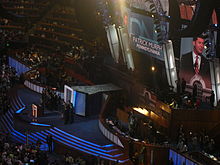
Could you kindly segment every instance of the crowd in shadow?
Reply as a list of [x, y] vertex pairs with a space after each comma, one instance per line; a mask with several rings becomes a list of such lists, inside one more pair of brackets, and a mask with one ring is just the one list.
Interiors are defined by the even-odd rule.
[[0, 67], [1, 71], [0, 72], [0, 105], [1, 109], [0, 112], [1, 114], [5, 114], [10, 108], [10, 99], [8, 95], [9, 90], [18, 82], [18, 75], [17, 77], [15, 69], [7, 65], [3, 59], [0, 59], [1, 66]]
[[63, 105], [63, 99], [62, 101], [61, 96], [56, 93], [56, 91], [50, 88], [47, 87], [43, 89], [41, 96], [41, 105], [44, 110], [47, 110], [45, 109], [52, 111], [60, 111], [61, 107], [62, 103]]
[[0, 152], [1, 154], [0, 159], [0, 163], [9, 165], [10, 164], [17, 165], [32, 164], [32, 165], [36, 164], [43, 165], [51, 165], [55, 163], [49, 162], [47, 152], [43, 151], [40, 151], [40, 150], [35, 144], [31, 145], [27, 145], [23, 144], [13, 143], [8, 135], [1, 135], [0, 138]]
[[217, 147], [216, 148], [215, 140], [208, 135], [204, 129], [200, 132], [199, 133], [193, 132], [186, 133], [184, 130], [184, 129], [183, 125], [180, 125], [176, 142], [176, 149], [183, 153], [190, 152], [200, 152], [207, 153], [211, 155], [214, 155], [219, 158], [220, 156], [220, 154]]

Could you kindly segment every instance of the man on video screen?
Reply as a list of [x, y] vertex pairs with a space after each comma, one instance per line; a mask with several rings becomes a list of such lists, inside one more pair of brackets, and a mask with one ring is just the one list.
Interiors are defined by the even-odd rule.
[[193, 46], [193, 50], [190, 52], [182, 55], [182, 57], [180, 63], [180, 71], [179, 75], [181, 79], [182, 78], [187, 82], [188, 86], [195, 87], [196, 84], [197, 88], [197, 92], [200, 96], [200, 98], [204, 95], [204, 91], [209, 93], [211, 88], [210, 73], [209, 61], [202, 55], [204, 48], [204, 37], [202, 36], [198, 36], [193, 38], [193, 43], [192, 41]]

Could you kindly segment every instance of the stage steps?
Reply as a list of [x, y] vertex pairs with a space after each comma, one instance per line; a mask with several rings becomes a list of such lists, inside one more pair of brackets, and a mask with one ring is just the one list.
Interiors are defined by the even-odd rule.
[[[114, 144], [104, 145], [102, 146], [85, 140], [77, 137], [59, 129], [59, 128], [55, 127], [51, 127], [43, 131], [37, 132], [32, 132], [28, 133], [28, 143], [32, 144], [36, 143], [38, 139], [41, 141], [43, 150], [47, 150], [46, 139], [47, 135], [50, 134], [53, 136], [54, 141], [73, 149], [95, 156], [105, 159], [124, 164], [127, 164], [129, 161], [128, 156], [124, 154], [120, 148]], [[17, 93], [13, 93], [11, 97], [11, 108], [5, 114], [0, 117], [0, 122], [4, 129], [3, 131], [10, 134], [12, 139], [14, 142], [18, 142], [23, 144], [27, 143], [27, 135], [26, 133], [24, 134], [14, 129], [14, 114], [20, 109], [26, 108], [19, 96], [17, 96]]]
[[[62, 130], [57, 130], [57, 128], [55, 127], [48, 130], [42, 131], [42, 134], [46, 135], [51, 134], [54, 138], [54, 140], [59, 141], [57, 142], [63, 143], [69, 147], [79, 150], [86, 153], [91, 154], [95, 156], [100, 156], [100, 157], [114, 161], [121, 160], [118, 158], [124, 157], [124, 153], [123, 153], [116, 147], [109, 150], [108, 147], [99, 146], [97, 145], [84, 140], [73, 136], [70, 134], [64, 134]], [[110, 145], [109, 147], [111, 147]]]

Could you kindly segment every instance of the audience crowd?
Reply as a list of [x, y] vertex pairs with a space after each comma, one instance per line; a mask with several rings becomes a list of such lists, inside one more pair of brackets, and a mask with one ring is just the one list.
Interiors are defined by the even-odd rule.
[[13, 14], [18, 17], [25, 17], [32, 18], [32, 20], [41, 16], [42, 15], [44, 10], [47, 9], [51, 2], [48, 0], [49, 1], [39, 0], [38, 1], [32, 0], [1, 0], [2, 5], [5, 9], [10, 11]]
[[10, 88], [14, 86], [14, 85], [18, 80], [18, 76], [17, 78], [15, 69], [9, 66], [4, 63], [0, 66], [1, 71], [0, 72], [0, 78], [1, 76], [0, 83], [0, 101], [1, 113], [5, 114], [10, 107], [10, 102], [7, 94]]
[[[1, 134], [0, 139], [0, 164], [3, 165], [64, 165], [85, 165], [87, 162], [82, 158], [78, 156], [72, 156], [75, 154], [70, 154], [60, 155], [54, 154], [50, 151], [42, 151], [40, 148], [41, 142], [37, 141], [36, 144], [25, 144], [15, 143], [10, 140], [10, 135], [8, 134]], [[102, 165], [100, 164], [93, 164], [96, 165]], [[92, 162], [92, 158], [90, 161]]]
[[62, 100], [60, 96], [57, 95], [55, 90], [48, 88], [44, 88], [46, 89], [43, 89], [41, 97], [41, 102], [42, 102], [41, 104], [43, 109], [47, 109], [52, 111], [56, 110], [56, 111], [61, 109], [59, 108], [62, 104]]
[[45, 52], [43, 52], [37, 48], [36, 49], [35, 45], [28, 45], [28, 46], [24, 48], [14, 49], [9, 51], [8, 54], [12, 54], [15, 58], [20, 60], [24, 63], [31, 68], [35, 67], [42, 63], [43, 59], [44, 61], [43, 57], [47, 57], [47, 53], [46, 55]]
[[12, 143], [9, 137], [8, 139], [6, 135], [1, 135], [0, 138], [0, 154], [0, 164], [5, 165], [23, 165], [28, 164], [48, 165], [50, 164], [51, 165], [48, 161], [48, 157], [47, 152], [41, 151], [34, 145], [28, 145]]
[[[10, 29], [0, 29], [1, 41], [2, 42], [6, 44], [10, 44], [9, 43], [9, 42], [24, 41], [24, 34], [26, 34], [22, 31], [18, 29], [14, 29], [13, 31]], [[7, 43], [6, 42], [7, 40]]]
[[24, 27], [22, 27], [22, 24], [17, 23], [5, 18], [0, 18], [0, 28], [1, 42], [1, 44], [3, 40], [9, 42], [11, 42], [24, 41], [24, 37], [25, 35], [24, 31]]
[[204, 130], [199, 133], [188, 132], [190, 133], [188, 134], [187, 135], [184, 131], [183, 125], [181, 125], [179, 129], [177, 140], [177, 148], [180, 152], [195, 151], [199, 151], [208, 153], [213, 155], [218, 154], [216, 149], [215, 147], [215, 143], [214, 139], [210, 138], [207, 134], [205, 130]]
[[[82, 68], [84, 75], [89, 76], [88, 74], [91, 70], [94, 61], [98, 59], [105, 50], [98, 48], [98, 46], [92, 46], [88, 43], [82, 42], [82, 39], [78, 36], [83, 30], [71, 27], [76, 24], [75, 11], [68, 7], [60, 7], [50, 13], [48, 18], [39, 23], [34, 32], [31, 32], [30, 39], [36, 44], [30, 44], [25, 47], [14, 50], [8, 52], [8, 55], [13, 55], [32, 68], [38, 66], [46, 69], [43, 71], [38, 71], [39, 76], [35, 77], [43, 84], [62, 89], [65, 84], [77, 85], [79, 82], [70, 75], [66, 70], [65, 66], [73, 67], [71, 61], [80, 68]], [[57, 164], [55, 163], [49, 163], [47, 153], [39, 150], [39, 148], [33, 145], [29, 146], [25, 145], [11, 143], [1, 136], [0, 143], [0, 164], [15, 164], [22, 165], [26, 163], [31, 164]], [[117, 121], [117, 119], [113, 120], [109, 119], [106, 121], [112, 128], [121, 133], [125, 132], [127, 137], [128, 136], [134, 139], [139, 139], [154, 144], [167, 145], [169, 140], [156, 129], [153, 123], [150, 119], [146, 120], [139, 120], [132, 112], [129, 116], [129, 123], [125, 126]], [[179, 130], [176, 145], [175, 147], [181, 152], [196, 151], [200, 151], [216, 155], [215, 141], [208, 136], [204, 131], [198, 134], [190, 132], [187, 136], [181, 126]], [[202, 101], [198, 99], [194, 89], [192, 93], [185, 92], [186, 86], [185, 80], [177, 80], [177, 92], [171, 94], [169, 98], [168, 95], [160, 94], [165, 97], [163, 101], [167, 102], [173, 108], [199, 109]], [[0, 105], [3, 115], [10, 107], [9, 99], [7, 96], [8, 89], [14, 85], [18, 78], [15, 69], [10, 67], [2, 63], [0, 75]], [[5, 18], [0, 18], [0, 42], [11, 41], [24, 41], [26, 33], [20, 24], [11, 21]], [[63, 103], [61, 98], [57, 95], [53, 89], [49, 88], [45, 88], [42, 93], [42, 108], [50, 110], [60, 110]], [[20, 10], [14, 12], [18, 15], [39, 16], [36, 10], [40, 10], [50, 3], [40, 0], [40, 6], [33, 5], [34, 0], [30, 2], [26, 0], [16, 0], [23, 3], [29, 4], [28, 8], [32, 8], [32, 12], [25, 12], [25, 10], [18, 11], [27, 7], [25, 4], [17, 5], [11, 4], [7, 6], [8, 8], [13, 7]], [[74, 109], [71, 103], [65, 103], [64, 108], [63, 117], [66, 124], [74, 122]], [[64, 165], [80, 164], [82, 165], [86, 164], [85, 160], [66, 154], [64, 157]], [[133, 152], [130, 158], [136, 163], [138, 157], [144, 155], [145, 148], [142, 148], [141, 152]], [[120, 65], [119, 69], [133, 75], [138, 74], [136, 71], [127, 70], [126, 66]], [[46, 50], [39, 46], [50, 47], [53, 51]], [[212, 96], [206, 101], [213, 105]], [[96, 164], [100, 164], [105, 163], [101, 160], [96, 160]]]

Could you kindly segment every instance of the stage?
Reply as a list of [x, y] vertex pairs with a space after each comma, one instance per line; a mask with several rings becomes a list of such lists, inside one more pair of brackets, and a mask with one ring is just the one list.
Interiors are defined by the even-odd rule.
[[[17, 90], [18, 95], [26, 106], [26, 108], [19, 114], [15, 114], [14, 121], [14, 125], [16, 130], [20, 132], [25, 133], [27, 130], [29, 133], [33, 132], [37, 132], [43, 130], [48, 129], [48, 127], [56, 127], [66, 132], [78, 137], [96, 144], [102, 145], [106, 145], [112, 143], [100, 132], [98, 124], [98, 115], [94, 116], [84, 117], [78, 115], [74, 115], [74, 122], [71, 124], [64, 124], [64, 121], [62, 117], [62, 110], [57, 111], [53, 111], [45, 110], [45, 112], [44, 116], [40, 117], [37, 118], [37, 121], [32, 121], [32, 120], [29, 114], [31, 113], [32, 108], [31, 106], [33, 103], [38, 104], [40, 103], [40, 99], [41, 95], [26, 88], [21, 88]], [[30, 124], [32, 122], [36, 122], [37, 123], [44, 124], [46, 125], [38, 126]]]
[[5, 114], [0, 117], [1, 127], [2, 125], [1, 132], [7, 133], [12, 141], [16, 143], [23, 144], [36, 144], [39, 139], [41, 143], [41, 150], [48, 151], [47, 144], [47, 137], [49, 134], [52, 135], [53, 139], [54, 152], [58, 154], [63, 155], [67, 153], [71, 154], [75, 156], [79, 156], [91, 161], [95, 158], [106, 160], [109, 162], [117, 162], [123, 164], [130, 164], [127, 153], [125, 153], [124, 149], [118, 146], [109, 140], [103, 135], [99, 129], [99, 119], [97, 115], [95, 116], [83, 117], [75, 115], [74, 118], [74, 122], [71, 124], [64, 124], [61, 113], [60, 111], [51, 111], [45, 110], [44, 116], [40, 117], [33, 121], [29, 115], [32, 110], [32, 104], [40, 104], [40, 95], [26, 88], [22, 85], [20, 85], [15, 87], [10, 90], [10, 102], [11, 107]]

